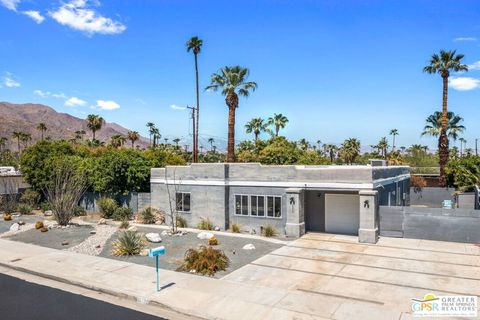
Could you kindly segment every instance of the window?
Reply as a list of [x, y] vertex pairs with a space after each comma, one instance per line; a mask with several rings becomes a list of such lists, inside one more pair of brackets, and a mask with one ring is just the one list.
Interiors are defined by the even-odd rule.
[[281, 218], [282, 216], [281, 210], [282, 204], [282, 197], [278, 196], [240, 195], [235, 195], [235, 214], [238, 215], [247, 216], [262, 217]]
[[191, 197], [190, 193], [178, 192], [176, 194], [176, 209], [177, 211], [186, 212], [190, 212], [190, 203]]

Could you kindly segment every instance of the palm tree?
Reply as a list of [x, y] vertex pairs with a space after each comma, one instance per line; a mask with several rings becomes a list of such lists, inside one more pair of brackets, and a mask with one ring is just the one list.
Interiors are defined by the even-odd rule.
[[122, 147], [125, 142], [126, 142], [126, 138], [124, 136], [117, 134], [118, 135], [114, 135], [111, 137], [111, 141], [110, 143], [113, 147], [117, 148]]
[[[460, 133], [463, 133], [466, 128], [460, 124], [464, 119], [459, 115], [457, 115], [453, 112], [447, 112], [447, 128], [446, 132], [447, 136], [455, 141]], [[442, 130], [442, 113], [437, 111], [426, 119], [426, 124], [423, 131], [422, 136], [425, 135], [436, 137], [440, 135]]]
[[222, 94], [226, 97], [225, 101], [229, 109], [228, 122], [228, 132], [227, 155], [227, 162], [235, 162], [235, 112], [239, 105], [239, 96], [249, 97], [250, 91], [255, 91], [257, 87], [257, 83], [252, 81], [245, 81], [249, 74], [249, 69], [238, 66], [233, 67], [225, 67], [221, 69], [219, 74], [212, 74], [211, 79], [211, 85], [207, 86], [205, 90], [211, 90], [216, 91], [221, 88], [222, 90]]
[[4, 151], [4, 150], [6, 146], [6, 142], [9, 140], [5, 137], [0, 137], [0, 151]]
[[152, 147], [155, 148], [159, 143], [159, 141], [161, 137], [161, 135], [158, 128], [154, 127], [153, 126], [150, 130], [150, 134], [152, 137], [153, 138], [152, 143]]
[[75, 131], [75, 140], [83, 140], [83, 136], [86, 134], [85, 130], [77, 130], [79, 131]]
[[22, 133], [21, 138], [20, 136], [20, 140], [24, 143], [24, 147], [25, 149], [28, 145], [28, 142], [32, 140], [31, 134], [29, 133]]
[[298, 145], [302, 151], [307, 151], [309, 149], [310, 145], [310, 143], [304, 138], [303, 138], [297, 142]]
[[44, 140], [44, 134], [47, 130], [47, 125], [46, 127], [45, 123], [42, 122], [38, 124], [36, 128], [41, 132], [41, 140]]
[[385, 159], [387, 159], [388, 139], [387, 141], [386, 137], [382, 137], [376, 147], [377, 147], [381, 154], [381, 156]]
[[87, 126], [92, 132], [92, 140], [96, 140], [96, 132], [100, 130], [105, 123], [105, 120], [101, 117], [99, 115], [95, 115], [91, 114], [87, 116]]
[[322, 145], [322, 141], [321, 140], [317, 140], [316, 143], [318, 147], [319, 151], [320, 150]]
[[393, 136], [392, 151], [392, 152], [395, 151], [395, 139], [398, 134], [399, 136], [398, 130], [396, 129], [391, 129], [389, 134]]
[[152, 146], [152, 142], [153, 130], [155, 128], [155, 124], [152, 122], [148, 122], [146, 125], [148, 129], [149, 127], [149, 131], [150, 139], [149, 137], [150, 143], [151, 147]]
[[463, 147], [464, 141], [466, 144], [466, 140], [462, 137], [458, 139], [460, 142], [460, 156], [463, 156]]
[[136, 131], [128, 131], [127, 135], [129, 140], [131, 141], [131, 146], [133, 150], [134, 146], [135, 142], [139, 140], [140, 136], [138, 132]]
[[196, 126], [194, 134], [194, 145], [193, 162], [198, 162], [198, 144], [199, 122], [199, 91], [198, 68], [198, 55], [200, 52], [204, 41], [195, 36], [189, 39], [186, 44], [187, 52], [193, 51], [195, 63], [196, 85], [196, 103], [197, 101], [196, 110]]
[[355, 160], [360, 153], [360, 142], [358, 139], [354, 138], [350, 138], [346, 140], [345, 140], [343, 144], [341, 146], [339, 151], [341, 156], [347, 164], [353, 164]]
[[460, 62], [464, 58], [464, 54], [456, 54], [456, 50], [450, 51], [441, 50], [439, 54], [433, 54], [428, 65], [424, 67], [423, 71], [430, 74], [434, 74], [438, 73], [442, 76], [443, 84], [442, 111], [441, 126], [441, 130], [438, 143], [439, 151], [440, 177], [439, 183], [442, 187], [446, 186], [446, 180], [445, 167], [448, 161], [449, 153], [449, 143], [447, 135], [447, 116], [448, 110], [447, 106], [448, 100], [448, 80], [451, 71], [457, 72], [468, 71], [468, 66]]
[[330, 159], [331, 163], [333, 163], [335, 158], [335, 156], [338, 150], [337, 146], [333, 144], [328, 144], [324, 145], [325, 152], [329, 154]]
[[213, 143], [215, 142], [214, 138], [209, 138], [208, 140], [208, 144], [209, 142], [211, 146], [211, 150], [213, 150]]
[[251, 133], [253, 132], [255, 139], [255, 141], [257, 141], [259, 136], [262, 131], [266, 131], [267, 129], [268, 124], [264, 122], [264, 119], [260, 118], [253, 118], [252, 120], [248, 122], [245, 126], [246, 130], [246, 133]]
[[173, 139], [173, 141], [175, 144], [175, 148], [178, 149], [179, 147], [179, 142], [182, 140], [178, 138], [174, 138], [176, 139]]
[[279, 131], [281, 128], [283, 129], [289, 121], [287, 117], [282, 114], [274, 114], [274, 116], [269, 118], [267, 123], [270, 125], [273, 125], [275, 128], [275, 136], [278, 137]]
[[14, 131], [12, 135], [12, 138], [17, 139], [17, 146], [19, 152], [20, 150], [20, 141], [24, 133], [19, 131]]

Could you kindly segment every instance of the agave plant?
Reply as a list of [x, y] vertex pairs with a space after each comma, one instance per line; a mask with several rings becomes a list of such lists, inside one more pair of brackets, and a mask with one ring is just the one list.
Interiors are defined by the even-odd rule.
[[122, 232], [118, 238], [113, 244], [112, 255], [118, 256], [137, 255], [146, 247], [146, 241], [143, 235], [136, 231], [127, 231]]

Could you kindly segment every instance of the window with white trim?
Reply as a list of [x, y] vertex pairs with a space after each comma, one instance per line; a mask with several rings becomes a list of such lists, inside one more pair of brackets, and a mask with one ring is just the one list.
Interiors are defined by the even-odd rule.
[[235, 215], [244, 216], [263, 217], [278, 218], [282, 217], [282, 196], [251, 195], [235, 195]]
[[177, 192], [176, 195], [176, 210], [182, 212], [190, 212], [190, 208], [191, 206], [190, 201], [191, 203], [191, 194], [189, 193], [181, 192]]

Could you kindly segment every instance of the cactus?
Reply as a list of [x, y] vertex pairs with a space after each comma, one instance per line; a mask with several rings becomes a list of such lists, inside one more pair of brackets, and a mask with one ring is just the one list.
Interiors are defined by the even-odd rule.
[[210, 238], [209, 238], [208, 242], [210, 246], [214, 246], [219, 244], [217, 243], [219, 243], [217, 238], [215, 236]]
[[38, 229], [44, 228], [44, 225], [42, 221], [37, 221], [35, 224], [35, 228]]

